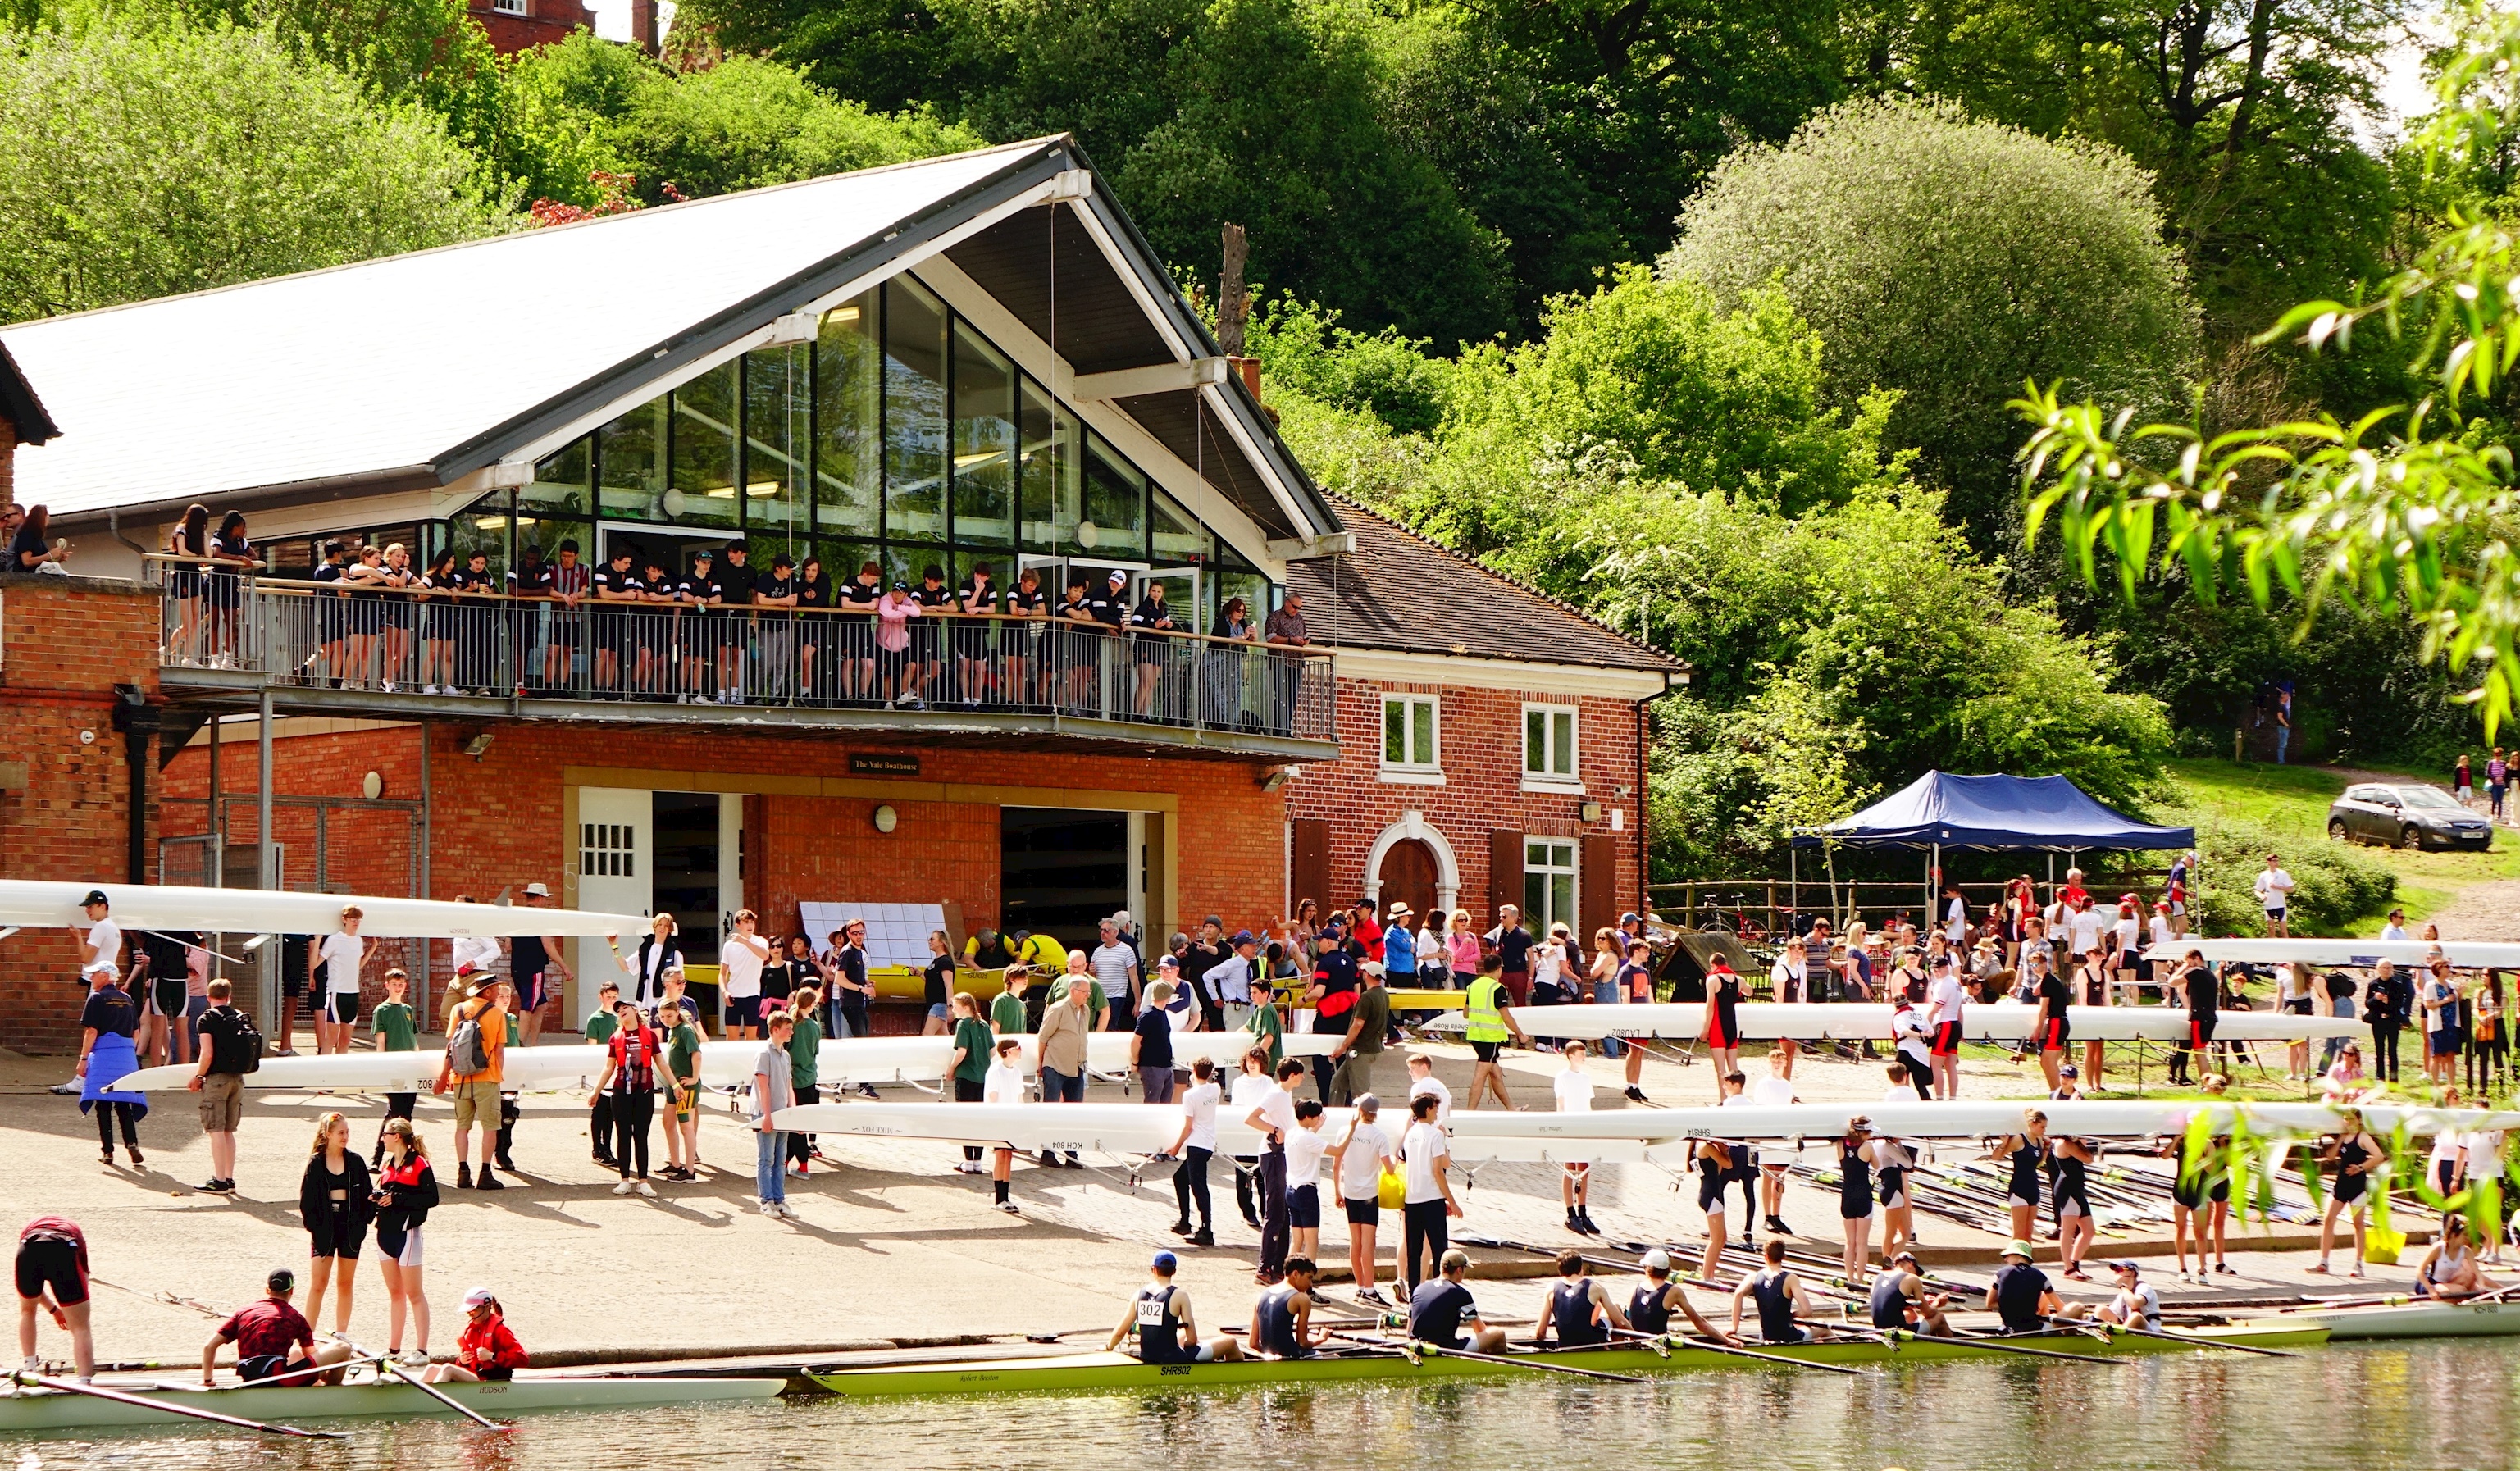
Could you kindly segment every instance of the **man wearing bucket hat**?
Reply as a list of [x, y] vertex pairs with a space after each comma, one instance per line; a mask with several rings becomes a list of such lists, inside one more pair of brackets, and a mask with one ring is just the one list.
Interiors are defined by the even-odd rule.
[[2061, 1302], [2047, 1274], [2033, 1264], [2033, 1249], [2028, 1241], [2014, 1238], [2002, 1250], [2003, 1265], [1993, 1276], [1984, 1307], [2000, 1315], [2006, 1333], [2036, 1332], [2048, 1326], [2048, 1317], [2060, 1312]]

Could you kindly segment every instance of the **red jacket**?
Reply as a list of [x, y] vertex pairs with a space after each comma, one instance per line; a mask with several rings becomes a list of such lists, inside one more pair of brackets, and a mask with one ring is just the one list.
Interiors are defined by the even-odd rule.
[[475, 1323], [469, 1322], [459, 1338], [458, 1363], [476, 1374], [482, 1374], [489, 1369], [513, 1369], [527, 1365], [527, 1356], [499, 1314]]

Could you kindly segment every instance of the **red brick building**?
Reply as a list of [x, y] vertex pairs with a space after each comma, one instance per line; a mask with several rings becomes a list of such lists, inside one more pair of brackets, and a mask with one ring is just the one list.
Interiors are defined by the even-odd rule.
[[[505, 56], [563, 39], [577, 28], [593, 29], [596, 24], [595, 11], [576, 0], [467, 0], [472, 19], [482, 25], [495, 49]], [[638, 0], [634, 7], [634, 39], [648, 51], [655, 50], [655, 6], [652, 0]], [[637, 29], [644, 21], [644, 32]]]
[[[679, 916], [692, 961], [708, 963], [736, 908], [794, 934], [810, 906], [939, 905], [948, 929], [1036, 928], [1075, 944], [1123, 907], [1159, 938], [1208, 913], [1258, 926], [1311, 897], [1396, 890], [1485, 911], [1506, 896], [1556, 918], [1613, 914], [1642, 894], [1642, 713], [1683, 671], [1592, 622], [1318, 490], [1072, 143], [1049, 139], [0, 330], [66, 430], [19, 474], [79, 545], [78, 568], [129, 582], [13, 578], [0, 585], [0, 715], [19, 744], [52, 749], [0, 809], [0, 859], [10, 872], [489, 899], [544, 881], [569, 905]], [[913, 590], [934, 569], [943, 601], [985, 567], [1105, 617], [871, 623], [843, 608], [745, 603], [727, 568], [740, 542], [758, 594], [777, 598], [776, 557]], [[190, 502], [243, 513], [264, 575], [220, 582], [159, 557]], [[59, 1047], [61, 943], [0, 983], [1, 1038]], [[318, 575], [332, 544], [441, 574], [428, 589]], [[1273, 647], [1227, 637], [1300, 598], [1312, 644]], [[612, 571], [634, 578], [561, 601], [548, 569]], [[458, 599], [443, 572], [471, 565], [487, 591]], [[555, 288], [521, 302], [497, 285], [523, 274]], [[21, 655], [28, 641], [106, 656]], [[592, 989], [557, 1003], [557, 1020], [582, 1015]]]

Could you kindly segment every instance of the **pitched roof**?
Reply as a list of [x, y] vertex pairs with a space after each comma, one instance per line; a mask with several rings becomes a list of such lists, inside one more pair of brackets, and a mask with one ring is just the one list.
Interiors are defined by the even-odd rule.
[[22, 373], [5, 343], [0, 343], [0, 418], [5, 418], [14, 428], [16, 441], [22, 444], [43, 444], [58, 436], [60, 432], [34, 389]]
[[[444, 485], [517, 455], [767, 330], [780, 316], [916, 262], [926, 248], [951, 247], [984, 220], [1038, 219], [1045, 189], [1091, 164], [1063, 135], [771, 187], [0, 329], [0, 340], [40, 383], [66, 442], [19, 468], [21, 494], [64, 515], [211, 501]], [[1148, 363], [1217, 352], [1128, 217], [1099, 189], [1066, 198], [1113, 245], [1091, 262], [1103, 275], [1135, 278], [1112, 298], [1116, 348]], [[1275, 536], [1334, 533], [1337, 522], [1238, 383], [1202, 407], [1238, 422], [1267, 469], [1241, 465], [1218, 486]], [[1288, 488], [1282, 501], [1266, 491], [1266, 476]]]
[[1315, 644], [1377, 649], [1677, 674], [1690, 666], [1630, 639], [1568, 605], [1499, 573], [1345, 497], [1331, 495], [1342, 520], [1356, 540], [1355, 551], [1346, 558], [1316, 558], [1288, 563], [1287, 590], [1305, 597], [1304, 616]]

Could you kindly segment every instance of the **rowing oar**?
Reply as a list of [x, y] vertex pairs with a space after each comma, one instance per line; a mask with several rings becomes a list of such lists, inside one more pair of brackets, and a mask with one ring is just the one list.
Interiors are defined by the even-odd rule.
[[1615, 1336], [1643, 1341], [1650, 1346], [1666, 1342], [1677, 1343], [1687, 1348], [1744, 1358], [1800, 1368], [1813, 1368], [1858, 1377], [1871, 1377], [1867, 1371], [1841, 1365], [1803, 1360], [1786, 1355], [1722, 1343], [1716, 1340], [1680, 1334], [1652, 1335], [1630, 1329], [1611, 1328]]
[[514, 1427], [491, 1419], [464, 1404], [436, 1386], [409, 1372], [389, 1355], [371, 1354], [352, 1342], [351, 1349], [363, 1359], [373, 1361], [380, 1368], [428, 1396], [486, 1429], [506, 1432]]
[[1428, 1353], [1461, 1360], [1629, 1384], [1641, 1384], [1649, 1382], [1642, 1377], [1474, 1352], [1428, 1344], [1412, 1344], [1409, 1349], [1401, 1349], [1396, 1345], [1333, 1331], [1328, 1337], [1361, 1347], [1390, 1351]]
[[[2297, 1353], [2255, 1346], [2224, 1342], [2189, 1335], [2141, 1329], [2125, 1325], [2109, 1324], [2102, 1330], [2109, 1334], [2122, 1334], [2188, 1345], [2193, 1347], [2210, 1348], [2288, 1359], [2304, 1357]], [[2087, 1327], [2095, 1320], [2049, 1317], [2050, 1323]]]
[[[1965, 1335], [1954, 1333], [1946, 1341], [2002, 1353], [2043, 1358], [2081, 1363], [2101, 1362], [2120, 1364], [2133, 1361], [2104, 1355], [2081, 1355], [2003, 1342], [1988, 1335]], [[1929, 1335], [1917, 1335], [1920, 1342]]]
[[12, 1376], [16, 1382], [29, 1383], [57, 1391], [84, 1395], [174, 1415], [209, 1421], [265, 1434], [310, 1439], [348, 1440], [343, 1432], [311, 1431], [288, 1425], [267, 1423], [174, 1404], [52, 1376], [22, 1374]]

